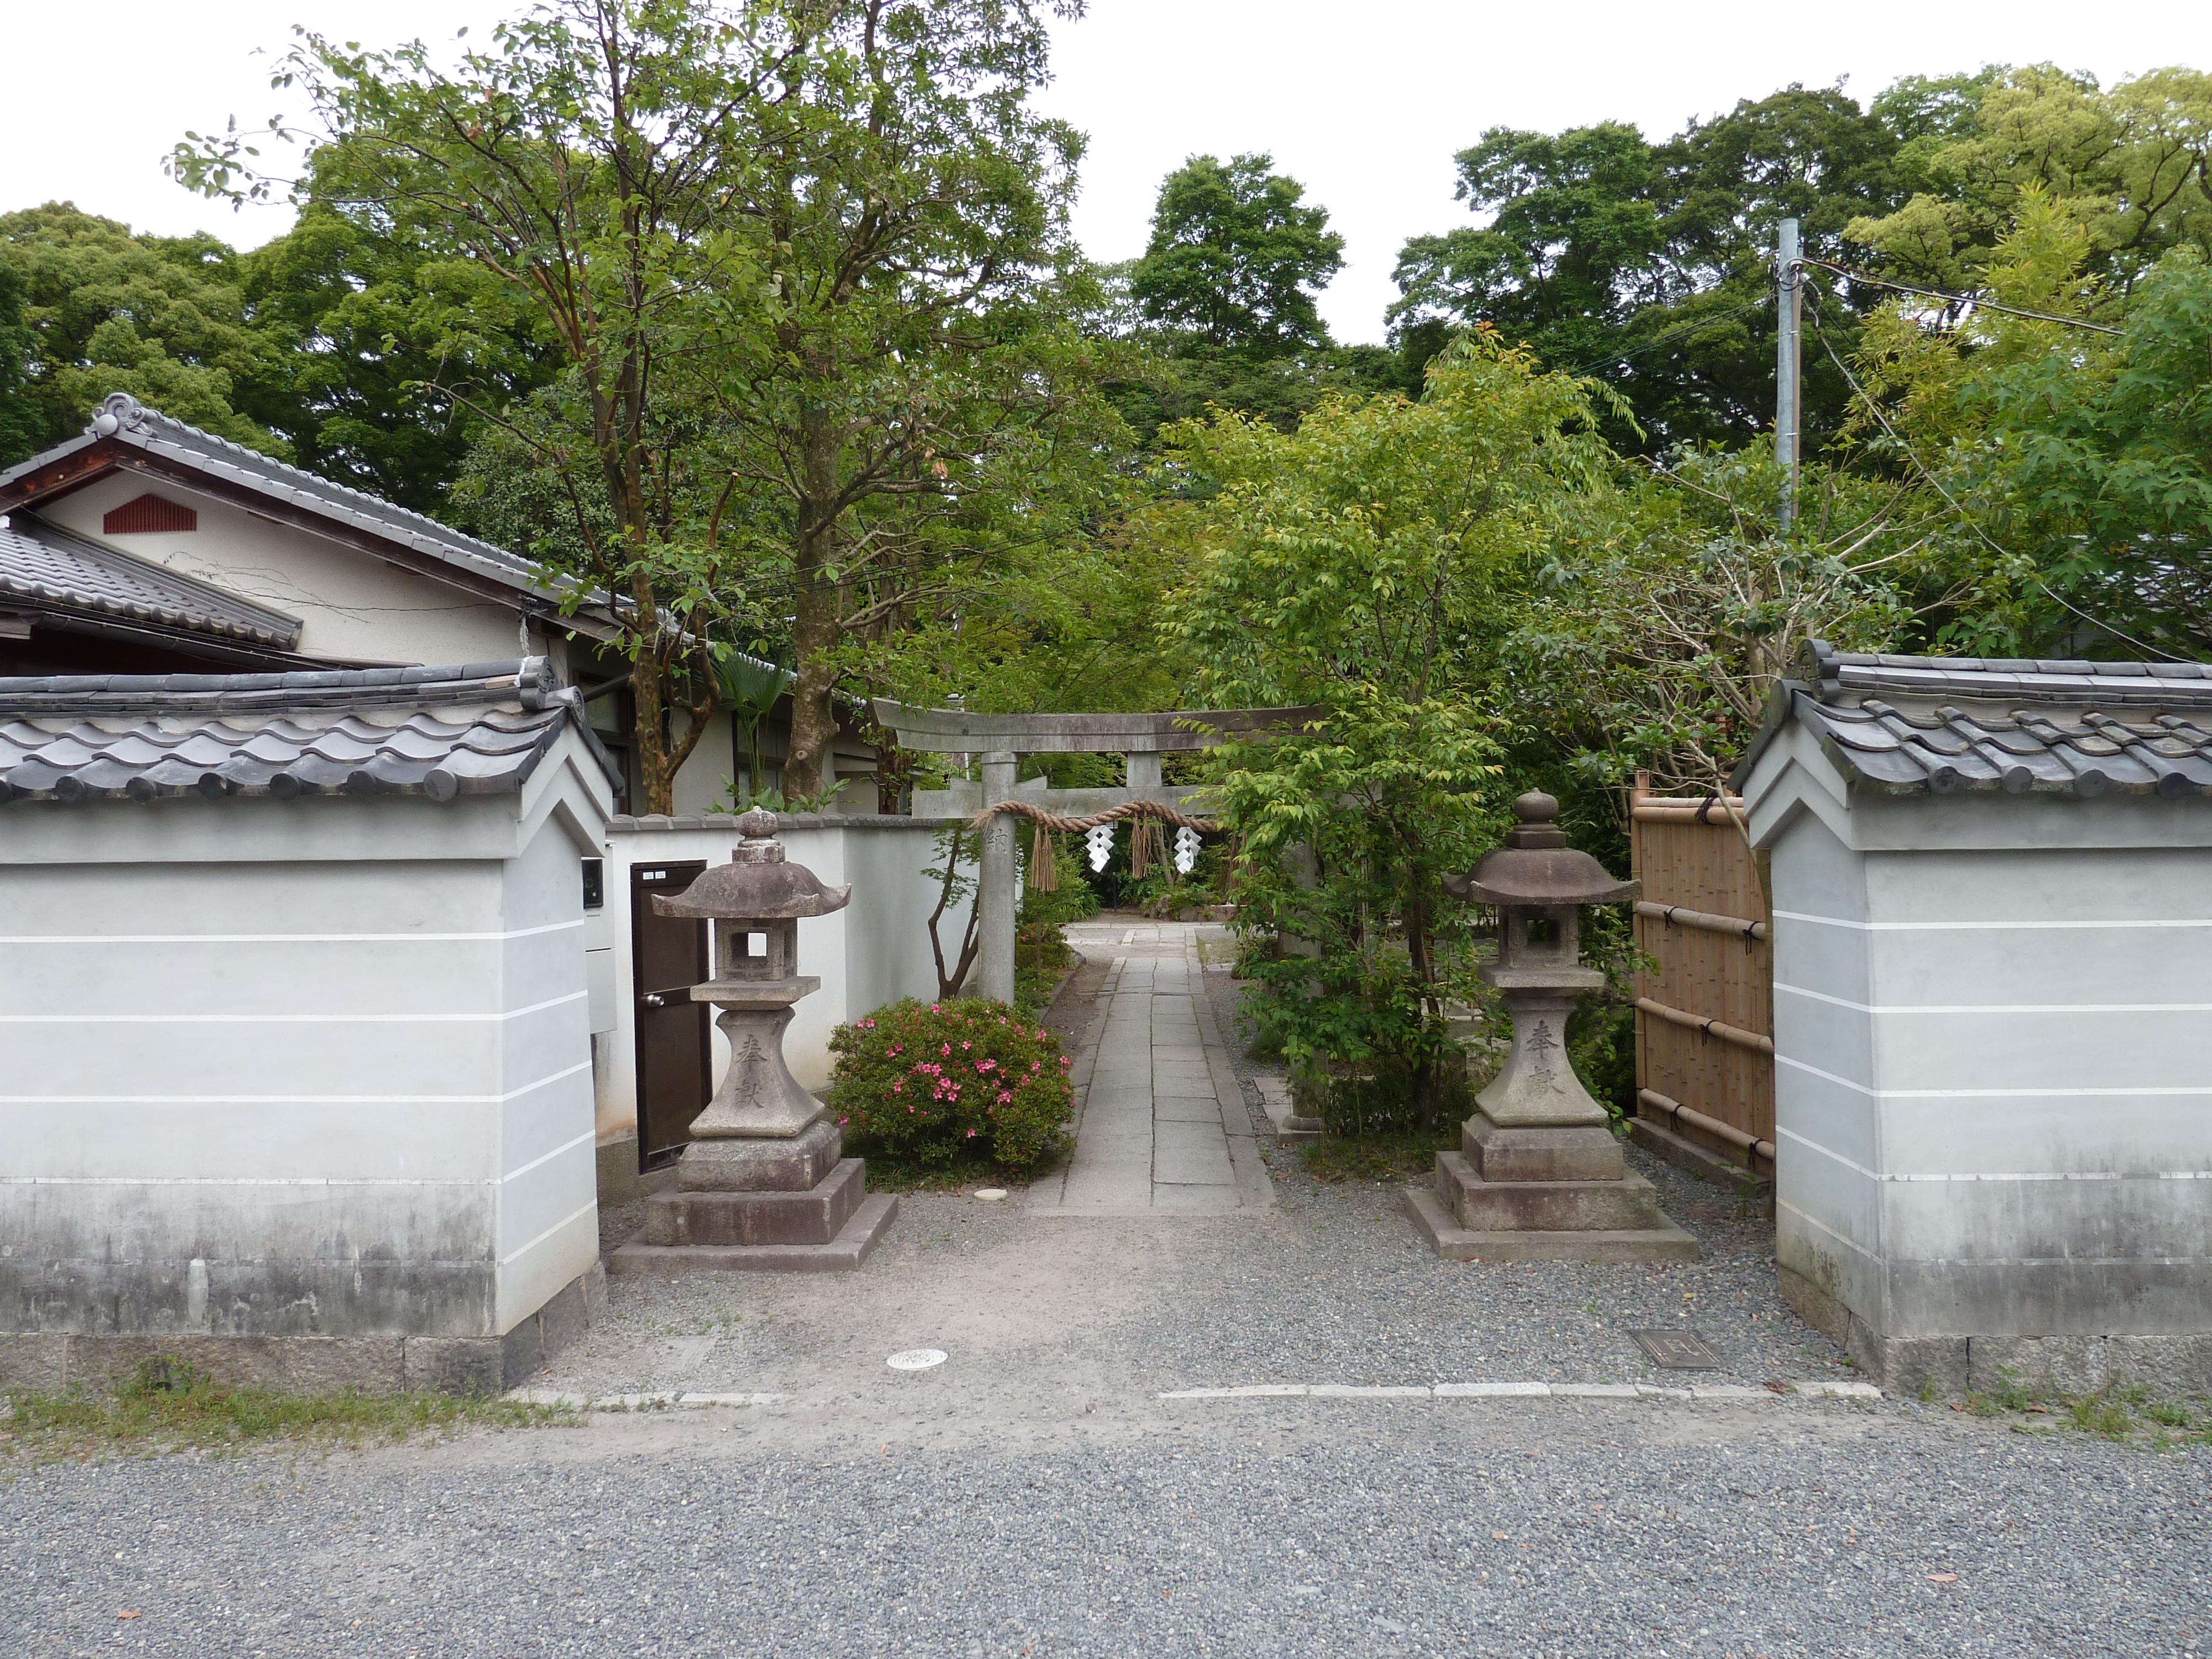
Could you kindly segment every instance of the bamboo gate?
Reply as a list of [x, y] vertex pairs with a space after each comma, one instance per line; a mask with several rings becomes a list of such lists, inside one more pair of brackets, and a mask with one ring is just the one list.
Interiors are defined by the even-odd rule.
[[1771, 913], [1756, 857], [1741, 830], [1742, 803], [1736, 796], [1662, 798], [1650, 793], [1649, 774], [1639, 774], [1631, 798], [1631, 872], [1643, 884], [1633, 921], [1637, 944], [1657, 965], [1636, 975], [1636, 1055], [1638, 1136], [1663, 1155], [1680, 1152], [1679, 1142], [1768, 1178], [1775, 1168]]

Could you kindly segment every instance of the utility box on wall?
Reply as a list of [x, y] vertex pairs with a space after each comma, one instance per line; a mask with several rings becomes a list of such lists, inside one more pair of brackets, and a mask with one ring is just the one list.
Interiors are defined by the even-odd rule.
[[535, 659], [451, 668], [0, 681], [0, 994], [9, 1048], [0, 1102], [0, 1380], [46, 1386], [112, 1376], [148, 1353], [173, 1351], [221, 1375], [319, 1387], [499, 1389], [583, 1325], [599, 1285], [582, 859], [602, 856], [611, 782], [574, 700]]
[[2005, 1371], [2083, 1389], [2117, 1381], [2193, 1392], [2212, 1382], [2212, 665], [1855, 657], [1815, 643], [1775, 696], [1765, 726], [1737, 773], [1755, 843], [1772, 853], [1778, 1259], [1790, 1299], [1887, 1386], [1988, 1386]]

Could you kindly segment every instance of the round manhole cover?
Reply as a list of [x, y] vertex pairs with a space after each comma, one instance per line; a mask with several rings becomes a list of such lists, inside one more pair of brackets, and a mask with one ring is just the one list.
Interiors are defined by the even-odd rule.
[[887, 1363], [890, 1368], [903, 1370], [920, 1370], [931, 1368], [945, 1363], [948, 1357], [945, 1351], [928, 1348], [920, 1348], [896, 1352], [889, 1357]]
[[977, 1200], [994, 1202], [1005, 1200], [1008, 1195], [1007, 1190], [1001, 1188], [983, 1188], [976, 1190], [974, 1195]]

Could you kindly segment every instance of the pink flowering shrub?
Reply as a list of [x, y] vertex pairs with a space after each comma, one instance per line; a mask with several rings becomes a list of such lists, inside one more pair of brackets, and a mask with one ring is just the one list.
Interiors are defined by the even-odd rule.
[[828, 1099], [848, 1139], [873, 1144], [898, 1159], [931, 1167], [946, 1167], [971, 1152], [1012, 1172], [1031, 1171], [1060, 1150], [1073, 1104], [1067, 1061], [1050, 1030], [1023, 1019], [1009, 1006], [978, 997], [932, 1004], [908, 999], [834, 1031], [830, 1047], [837, 1058]]

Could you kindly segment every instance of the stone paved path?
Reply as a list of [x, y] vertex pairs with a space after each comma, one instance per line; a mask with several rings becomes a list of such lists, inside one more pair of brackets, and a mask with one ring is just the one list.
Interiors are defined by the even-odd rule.
[[1215, 1215], [1267, 1210], [1274, 1200], [1249, 1112], [1203, 988], [1198, 924], [1081, 925], [1066, 930], [1071, 945], [1085, 957], [1111, 963], [1072, 1076], [1078, 1093], [1076, 1146], [1066, 1170], [1030, 1189], [1032, 1214], [1121, 1217], [1168, 1212]]

